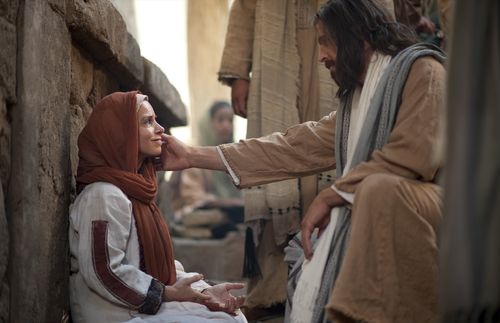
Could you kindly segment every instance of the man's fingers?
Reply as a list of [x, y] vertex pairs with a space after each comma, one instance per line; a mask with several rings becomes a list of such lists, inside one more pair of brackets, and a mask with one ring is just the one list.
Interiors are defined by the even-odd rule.
[[233, 110], [236, 115], [239, 115], [239, 102], [236, 97], [233, 97], [232, 100], [232, 106]]
[[318, 230], [318, 238], [320, 238], [323, 233], [324, 232], [326, 228], [324, 227], [320, 228]]
[[240, 106], [240, 116], [244, 118], [248, 117], [247, 116], [246, 109], [246, 103], [243, 99], [243, 103]]
[[328, 216], [327, 218], [322, 219], [318, 226], [318, 239], [321, 236], [328, 226], [330, 220]]
[[245, 100], [239, 97], [235, 99], [236, 107], [236, 114], [242, 117], [246, 117]]
[[312, 256], [312, 251], [310, 239], [311, 235], [311, 233], [310, 229], [306, 226], [304, 227], [303, 227], [301, 231], [302, 241], [303, 248], [306, 259], [310, 260]]
[[240, 116], [244, 118], [248, 117], [247, 116], [246, 109], [247, 111], [246, 102], [246, 97], [244, 98], [242, 98], [240, 104]]

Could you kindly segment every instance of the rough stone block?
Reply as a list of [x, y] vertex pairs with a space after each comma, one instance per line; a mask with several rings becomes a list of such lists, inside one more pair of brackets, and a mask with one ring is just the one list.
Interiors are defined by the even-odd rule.
[[122, 85], [131, 88], [137, 87], [142, 82], [144, 74], [142, 61], [140, 53], [140, 48], [135, 40], [127, 31], [125, 23], [117, 10], [109, 1], [95, 0], [70, 0], [67, 10], [67, 23], [73, 38], [91, 55], [113, 73]]
[[141, 90], [150, 97], [150, 100], [158, 116], [159, 122], [167, 128], [175, 126], [182, 126], [187, 124], [186, 108], [177, 91], [171, 84], [163, 72], [154, 64], [143, 57], [144, 67], [144, 84]]
[[6, 215], [4, 203], [4, 196], [2, 186], [0, 181], [0, 322], [8, 322], [9, 314], [9, 286], [5, 283], [7, 264], [8, 266], [9, 243], [9, 239], [8, 224], [6, 219]]
[[10, 306], [9, 301], [10, 293], [8, 284], [5, 282], [0, 281], [0, 322], [3, 323], [11, 322], [9, 318], [9, 312]]
[[83, 108], [77, 105], [72, 105], [70, 109], [71, 109], [71, 117], [70, 138], [69, 142], [70, 158], [71, 184], [71, 200], [73, 200], [76, 195], [76, 185], [75, 176], [76, 176], [79, 158], [78, 157], [78, 147], [77, 143], [79, 134], [85, 125], [88, 117], [86, 115], [91, 113], [85, 111], [92, 110], [87, 104], [87, 108]]
[[23, 20], [18, 22], [19, 43], [17, 47], [18, 63], [17, 104], [12, 110], [12, 163], [7, 202], [11, 246], [9, 261], [10, 307], [10, 321], [15, 322], [60, 322], [68, 306], [68, 243], [67, 238], [69, 195], [69, 141], [70, 113], [69, 106], [71, 70], [70, 62], [71, 52], [71, 38], [64, 18], [45, 1], [23, 1]]
[[16, 81], [16, 30], [15, 26], [0, 16], [0, 44], [2, 44], [0, 47], [0, 90], [4, 89], [8, 99], [11, 101], [15, 101]]
[[6, 19], [9, 23], [15, 24], [16, 22], [17, 13], [18, 9], [18, 4], [19, 0], [0, 0], [0, 17], [2, 17]]
[[5, 184], [7, 183], [10, 171], [11, 159], [10, 151], [11, 133], [11, 127], [7, 111], [7, 106], [5, 102], [0, 95], [0, 180]]
[[0, 283], [4, 279], [6, 272], [8, 262], [9, 246], [9, 235], [4, 202], [5, 200], [2, 185], [0, 185]]
[[118, 83], [113, 79], [109, 77], [105, 71], [99, 68], [95, 68], [93, 75], [93, 85], [92, 90], [87, 100], [88, 104], [93, 108], [99, 100], [103, 97], [109, 94], [120, 90]]
[[87, 102], [87, 100], [93, 88], [93, 72], [94, 70], [92, 62], [85, 57], [86, 55], [78, 48], [72, 45], [71, 56], [71, 87], [70, 104], [83, 105]]
[[65, 17], [66, 9], [66, 0], [46, 0], [49, 4], [53, 11], [59, 14], [63, 17]]

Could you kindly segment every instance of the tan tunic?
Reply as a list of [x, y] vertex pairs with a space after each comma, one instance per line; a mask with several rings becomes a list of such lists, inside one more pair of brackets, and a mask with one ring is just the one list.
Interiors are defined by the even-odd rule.
[[[359, 213], [373, 212], [373, 200], [358, 200], [359, 194], [368, 186], [375, 186], [372, 179], [383, 174], [379, 189], [385, 186], [393, 188], [386, 194], [387, 198], [399, 199], [398, 194], [388, 194], [393, 191], [410, 192], [395, 209], [387, 209], [388, 201], [377, 206], [380, 210], [402, 212], [399, 219], [404, 219], [403, 214], [408, 214], [409, 220], [417, 217], [409, 211], [415, 209], [414, 205], [422, 205], [417, 222], [424, 228], [417, 236], [413, 246], [407, 241], [401, 245], [406, 247], [388, 258], [382, 266], [374, 265], [366, 250], [357, 246], [356, 239], [371, 242], [365, 235], [353, 235], [330, 305], [330, 314], [377, 322], [405, 321], [424, 322], [436, 318], [436, 285], [434, 280], [437, 273], [436, 256], [436, 234], [440, 216], [440, 202], [439, 189], [432, 183], [442, 163], [437, 154], [441, 123], [440, 115], [444, 97], [445, 73], [443, 66], [432, 58], [425, 57], [419, 59], [413, 64], [403, 91], [399, 113], [387, 143], [381, 150], [376, 150], [368, 161], [361, 163], [335, 182], [335, 186], [342, 191], [354, 193], [353, 218]], [[289, 128], [284, 132], [220, 147], [226, 159], [240, 181], [240, 186], [245, 187], [307, 175], [334, 168], [335, 117], [333, 113], [317, 122], [308, 122]], [[361, 286], [365, 283], [375, 284], [377, 288], [370, 294], [362, 288], [353, 288], [352, 280], [357, 280], [356, 286]], [[405, 282], [394, 279], [387, 283], [379, 278], [387, 274], [405, 278]], [[397, 232], [401, 226], [408, 230], [419, 230], [417, 226], [403, 226], [410, 220], [393, 226]], [[414, 255], [414, 259], [398, 262], [400, 256], [407, 254]], [[350, 265], [359, 269], [354, 277], [348, 275]], [[366, 220], [359, 224], [353, 224], [353, 231], [366, 225]], [[360, 302], [375, 297], [379, 302]], [[423, 268], [422, 273], [414, 272], [414, 268]], [[409, 204], [408, 195], [415, 201]], [[385, 288], [384, 293], [380, 294], [380, 288]], [[398, 244], [399, 240], [393, 240], [393, 244]], [[369, 199], [370, 194], [362, 194]], [[377, 239], [377, 235], [372, 235], [372, 239]], [[372, 208], [367, 210], [366, 204]], [[398, 189], [402, 185], [405, 189]], [[342, 287], [338, 292], [337, 287]]]
[[[231, 8], [229, 24], [218, 78], [225, 84], [236, 78], [250, 80], [250, 71], [252, 75], [247, 104], [247, 116], [248, 122], [247, 137], [258, 137], [277, 131], [281, 131], [292, 125], [309, 120], [317, 120], [335, 109], [338, 103], [335, 96], [337, 89], [327, 70], [318, 61], [318, 57], [315, 32], [312, 21], [319, 4], [325, 0], [235, 0]], [[256, 249], [256, 253], [262, 276], [251, 279], [248, 286], [248, 295], [245, 305], [250, 308], [257, 307], [265, 307], [284, 302], [286, 295], [287, 266], [284, 260], [283, 248], [286, 244], [288, 236], [297, 232], [300, 228], [300, 217], [322, 186], [332, 184], [327, 181], [332, 177], [334, 173], [300, 179], [300, 184], [296, 179], [255, 188], [244, 191], [245, 203], [245, 220], [253, 229], [254, 234], [259, 237]]]
[[[369, 174], [384, 172], [422, 181], [433, 181], [442, 161], [435, 158], [440, 126], [440, 113], [444, 96], [445, 72], [443, 66], [432, 58], [423, 57], [419, 59], [413, 64], [403, 91], [401, 104], [396, 123], [387, 143], [382, 149], [374, 152], [371, 159], [355, 167], [345, 176], [336, 181], [335, 185], [343, 191], [354, 193], [357, 185]], [[219, 146], [228, 162], [239, 179], [241, 188], [282, 180], [298, 176], [304, 176], [335, 168], [334, 144], [335, 140], [335, 114], [331, 113], [317, 122], [308, 122], [288, 128], [284, 133], [275, 133], [265, 137], [248, 139], [237, 143]]]
[[[231, 8], [229, 23], [219, 74], [219, 80], [228, 85], [233, 79], [250, 79], [250, 71], [252, 75], [247, 106], [247, 116], [248, 122], [247, 137], [258, 137], [278, 131], [282, 131], [292, 125], [311, 120], [315, 121], [337, 109], [338, 101], [335, 97], [338, 88], [331, 78], [329, 71], [318, 60], [318, 48], [316, 42], [316, 33], [312, 21], [318, 8], [326, 0], [235, 0]], [[286, 280], [287, 265], [281, 260], [284, 256], [282, 249], [289, 235], [296, 233], [300, 226], [300, 218], [305, 212], [319, 190], [330, 185], [335, 176], [332, 172], [317, 175], [286, 181], [244, 191], [245, 199], [245, 216], [247, 223], [251, 223], [257, 234], [261, 232], [259, 244], [256, 251], [257, 257], [263, 276], [262, 280], [250, 281], [246, 307], [268, 306], [285, 300], [285, 284], [280, 288], [275, 288], [276, 283]], [[393, 14], [392, 0], [381, 0], [382, 4]], [[282, 215], [281, 210], [288, 210]], [[274, 228], [266, 228], [269, 224]]]

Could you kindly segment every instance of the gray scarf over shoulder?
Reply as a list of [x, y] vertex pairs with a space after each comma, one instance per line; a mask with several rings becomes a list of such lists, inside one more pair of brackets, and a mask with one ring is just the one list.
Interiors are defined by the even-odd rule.
[[[444, 53], [436, 47], [428, 44], [415, 44], [398, 53], [391, 61], [381, 78], [371, 101], [353, 157], [351, 168], [369, 159], [374, 150], [381, 149], [387, 141], [395, 123], [401, 102], [401, 97], [411, 66], [416, 59], [425, 56], [430, 56], [442, 62], [446, 59]], [[351, 209], [346, 207], [341, 207], [334, 232], [326, 265], [323, 276], [323, 281], [316, 301], [316, 305], [313, 315], [313, 322], [326, 322], [324, 309], [334, 287], [335, 281], [340, 271], [343, 257], [348, 246], [351, 221]], [[342, 100], [340, 108], [337, 114], [336, 125], [336, 138], [335, 147], [337, 167], [337, 177], [341, 177], [346, 163], [347, 147], [352, 99], [352, 94], [348, 99]], [[301, 273], [301, 269], [304, 258], [299, 234], [290, 243], [286, 250], [286, 255], [285, 259], [291, 267], [289, 275], [288, 290], [287, 314], [291, 313], [293, 294]], [[299, 247], [301, 252], [296, 252]]]

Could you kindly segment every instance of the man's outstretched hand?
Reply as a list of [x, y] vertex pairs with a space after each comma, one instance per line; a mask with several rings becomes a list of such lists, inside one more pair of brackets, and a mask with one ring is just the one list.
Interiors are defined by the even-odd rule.
[[318, 237], [323, 232], [330, 222], [330, 212], [333, 207], [344, 205], [346, 202], [338, 193], [331, 188], [326, 188], [319, 193], [313, 201], [307, 211], [301, 223], [301, 229], [302, 243], [305, 256], [309, 261], [312, 258], [313, 254], [311, 242], [311, 236], [316, 227], [319, 231]]
[[154, 159], [156, 170], [171, 171], [175, 171], [182, 170], [193, 167], [206, 169], [226, 171], [226, 168], [215, 146], [206, 146], [202, 147], [198, 146], [189, 146], [183, 143], [171, 135], [162, 134], [162, 151], [159, 158]]
[[203, 294], [211, 297], [202, 301], [202, 303], [206, 306], [212, 311], [222, 311], [232, 315], [236, 315], [235, 311], [242, 306], [245, 300], [244, 296], [235, 297], [228, 292], [233, 289], [242, 289], [244, 286], [244, 284], [238, 283], [222, 283], [208, 288], [203, 291]]
[[163, 140], [161, 158], [160, 156], [162, 170], [169, 170], [173, 171], [178, 170], [182, 170], [191, 167], [190, 162], [188, 156], [188, 151], [190, 147], [180, 141], [174, 137], [166, 134], [162, 134], [162, 142]]

